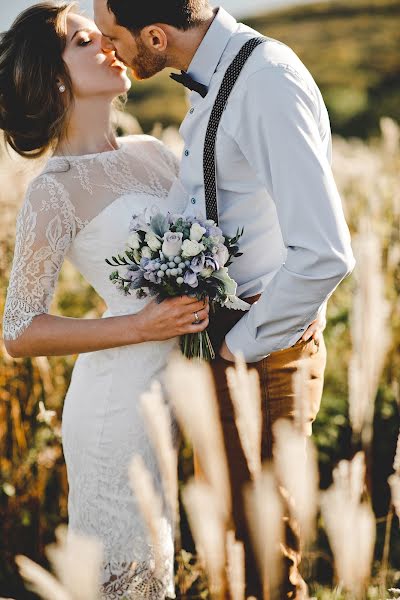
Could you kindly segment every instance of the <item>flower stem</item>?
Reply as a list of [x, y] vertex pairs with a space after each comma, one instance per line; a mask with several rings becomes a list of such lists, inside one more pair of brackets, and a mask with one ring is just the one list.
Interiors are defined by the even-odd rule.
[[209, 362], [215, 358], [215, 353], [209, 336], [207, 331], [204, 331], [193, 334], [187, 334], [181, 337], [181, 350], [185, 357], [192, 359], [197, 359], [207, 361]]

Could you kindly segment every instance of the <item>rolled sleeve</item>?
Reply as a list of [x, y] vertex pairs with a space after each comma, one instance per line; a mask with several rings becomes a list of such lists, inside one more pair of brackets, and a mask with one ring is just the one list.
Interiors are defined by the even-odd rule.
[[257, 362], [272, 352], [293, 345], [317, 316], [322, 307], [341, 281], [353, 270], [355, 264], [348, 227], [345, 220], [341, 201], [318, 126], [320, 108], [315, 97], [301, 76], [291, 68], [280, 65], [269, 65], [248, 78], [241, 100], [242, 104], [241, 116], [234, 137], [244, 155], [253, 168], [275, 203], [287, 255], [285, 263], [266, 287], [260, 299], [227, 335], [226, 342], [231, 352], [241, 351], [248, 362]]

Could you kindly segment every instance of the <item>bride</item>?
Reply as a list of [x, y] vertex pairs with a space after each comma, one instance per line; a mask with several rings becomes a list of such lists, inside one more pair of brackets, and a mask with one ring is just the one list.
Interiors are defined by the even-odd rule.
[[[69, 484], [69, 529], [100, 538], [104, 552], [101, 592], [104, 599], [174, 597], [172, 516], [166, 513], [161, 535], [165, 559], [163, 575], [156, 578], [152, 572], [154, 553], [128, 481], [128, 466], [133, 454], [140, 454], [154, 477], [155, 485], [161, 490], [156, 460], [139, 410], [140, 395], [161, 372], [180, 334], [204, 330], [208, 323], [208, 307], [188, 296], [159, 303], [122, 296], [109, 280], [110, 269], [104, 261], [119, 248], [123, 251], [132, 214], [156, 207], [161, 211], [177, 213], [185, 208], [167, 199], [172, 186], [177, 184], [177, 160], [157, 139], [143, 135], [115, 138], [110, 121], [113, 100], [131, 87], [125, 68], [116, 58], [114, 52], [102, 48], [102, 36], [92, 21], [74, 12], [71, 5], [43, 2], [23, 12], [0, 40], [0, 126], [9, 145], [22, 156], [35, 157], [51, 152], [43, 172], [31, 182], [18, 217], [15, 251], [4, 316], [3, 331], [7, 350], [13, 357], [78, 354], [62, 413], [62, 440]], [[105, 301], [108, 308], [102, 319], [77, 319], [50, 315], [49, 308], [63, 260], [68, 258]]]

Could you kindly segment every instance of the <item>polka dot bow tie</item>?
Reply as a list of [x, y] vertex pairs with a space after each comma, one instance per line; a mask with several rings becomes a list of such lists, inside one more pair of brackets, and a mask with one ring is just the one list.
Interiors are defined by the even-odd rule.
[[181, 71], [181, 74], [177, 74], [173, 73], [170, 74], [171, 79], [183, 85], [190, 90], [198, 93], [204, 98], [208, 92], [208, 87], [196, 81], [185, 71]]

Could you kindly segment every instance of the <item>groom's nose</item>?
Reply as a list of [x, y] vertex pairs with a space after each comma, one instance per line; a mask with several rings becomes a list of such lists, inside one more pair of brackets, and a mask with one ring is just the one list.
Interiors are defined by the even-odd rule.
[[110, 52], [109, 51], [115, 50], [115, 48], [113, 44], [106, 36], [102, 35], [101, 42], [101, 44], [102, 50]]

